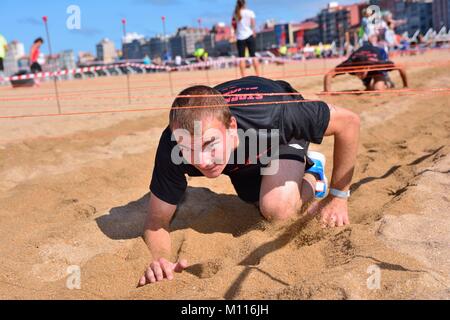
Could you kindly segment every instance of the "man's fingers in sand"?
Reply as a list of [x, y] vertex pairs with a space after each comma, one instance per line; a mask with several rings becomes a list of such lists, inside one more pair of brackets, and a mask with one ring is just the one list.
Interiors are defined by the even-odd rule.
[[141, 280], [140, 284], [143, 286], [150, 283], [156, 283], [156, 278], [154, 273], [152, 269], [151, 268], [147, 268], [147, 269], [145, 272], [145, 274]]
[[189, 266], [187, 260], [183, 259], [184, 260], [181, 260], [177, 263], [174, 266], [173, 271], [177, 272], [175, 273], [180, 273]]
[[336, 223], [337, 227], [343, 227], [344, 225], [344, 219], [341, 215], [337, 215], [337, 218]]
[[146, 275], [143, 275], [140, 279], [138, 285], [138, 287], [141, 287], [146, 285], [147, 284], [147, 280]]
[[159, 261], [160, 264], [163, 272], [165, 276], [168, 280], [173, 280], [173, 264], [168, 261], [167, 260], [162, 258]]
[[344, 214], [343, 222], [344, 220], [344, 225], [349, 225], [351, 224], [350, 221], [348, 214], [346, 214], [345, 216]]
[[321, 223], [323, 228], [326, 228], [330, 226], [331, 216], [330, 212], [325, 210], [321, 212], [322, 216], [321, 219]]
[[159, 263], [160, 262], [153, 262], [151, 265], [151, 269], [152, 269], [156, 277], [157, 282], [158, 281], [162, 281], [164, 278], [163, 272], [161, 267]]
[[333, 228], [336, 227], [337, 223], [337, 219], [336, 216], [332, 215], [331, 215], [328, 220], [327, 225], [329, 228]]

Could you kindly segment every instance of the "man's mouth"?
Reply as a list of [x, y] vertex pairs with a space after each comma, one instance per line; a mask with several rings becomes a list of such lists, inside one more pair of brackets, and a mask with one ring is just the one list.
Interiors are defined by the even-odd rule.
[[213, 164], [214, 165], [211, 165], [204, 169], [204, 171], [214, 171], [215, 168], [216, 170], [217, 165]]

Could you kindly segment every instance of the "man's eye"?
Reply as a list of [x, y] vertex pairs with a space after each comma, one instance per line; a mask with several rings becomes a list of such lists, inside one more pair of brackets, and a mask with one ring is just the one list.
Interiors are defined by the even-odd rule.
[[218, 143], [216, 142], [214, 143], [208, 144], [205, 148], [205, 150], [209, 150], [214, 149], [217, 145]]

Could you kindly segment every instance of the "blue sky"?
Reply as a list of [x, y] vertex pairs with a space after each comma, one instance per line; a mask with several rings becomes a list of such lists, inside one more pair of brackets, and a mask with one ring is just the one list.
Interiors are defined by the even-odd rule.
[[[45, 36], [45, 30], [41, 18], [46, 14], [49, 18], [49, 25], [54, 52], [66, 49], [70, 49], [95, 52], [95, 44], [105, 37], [112, 39], [118, 47], [120, 43], [122, 29], [121, 19], [126, 18], [128, 22], [128, 31], [151, 36], [162, 32], [161, 19], [162, 14], [167, 17], [167, 29], [168, 33], [176, 32], [177, 27], [188, 25], [197, 26], [197, 19], [202, 18], [204, 26], [210, 26], [217, 22], [224, 22], [228, 23], [235, 4], [235, 0], [77, 0], [21, 0], [1, 0], [0, 7], [0, 31], [9, 41], [16, 40], [23, 42], [27, 51], [37, 36]], [[300, 21], [314, 15], [330, 1], [326, 0], [248, 0], [248, 6], [256, 12], [258, 24], [272, 18], [278, 21]], [[78, 5], [81, 10], [81, 30], [67, 30], [66, 23], [69, 16], [66, 12], [69, 5]], [[342, 4], [354, 3], [358, 0], [340, 0]]]

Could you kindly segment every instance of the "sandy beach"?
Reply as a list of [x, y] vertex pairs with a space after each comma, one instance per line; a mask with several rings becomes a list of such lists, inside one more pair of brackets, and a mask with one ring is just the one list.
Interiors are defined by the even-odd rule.
[[[172, 100], [168, 74], [131, 75], [132, 101], [128, 104], [125, 76], [59, 82], [63, 113], [127, 110], [131, 112], [25, 118], [1, 118], [7, 116], [53, 114], [57, 112], [52, 82], [43, 83], [40, 88], [22, 89], [0, 88], [0, 299], [450, 299], [450, 107], [448, 94], [421, 92], [320, 96], [323, 80], [320, 74], [338, 64], [339, 59], [281, 66], [269, 65], [264, 66], [264, 76], [288, 81], [308, 99], [319, 99], [349, 109], [360, 115], [362, 122], [361, 140], [350, 205], [351, 227], [323, 230], [315, 219], [301, 216], [287, 225], [270, 225], [262, 219], [256, 208], [240, 201], [227, 177], [214, 180], [191, 178], [186, 199], [180, 207], [172, 224], [173, 260], [183, 257], [191, 266], [173, 280], [136, 289], [137, 282], [150, 261], [149, 251], [141, 238], [156, 148], [162, 131], [168, 124], [168, 109], [140, 111], [135, 109], [158, 107], [170, 107]], [[450, 81], [450, 52], [446, 51], [396, 58], [395, 62], [406, 64], [411, 89], [447, 88]], [[236, 78], [236, 69], [172, 73], [172, 83], [175, 94], [193, 84], [217, 84]], [[343, 75], [334, 82], [334, 90], [363, 90], [360, 80]], [[66, 287], [69, 266], [79, 266], [81, 271], [81, 290], [71, 290]], [[329, 158], [328, 174], [331, 175], [333, 139], [326, 139], [323, 145], [311, 147]], [[380, 287], [375, 289], [368, 285], [373, 269], [380, 272]], [[396, 73], [391, 74], [400, 89], [400, 79]]]

